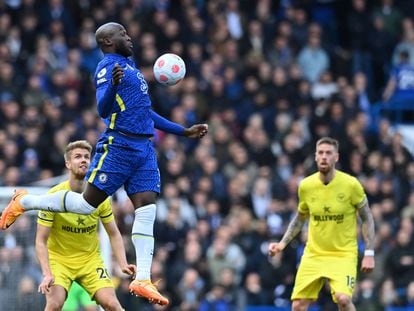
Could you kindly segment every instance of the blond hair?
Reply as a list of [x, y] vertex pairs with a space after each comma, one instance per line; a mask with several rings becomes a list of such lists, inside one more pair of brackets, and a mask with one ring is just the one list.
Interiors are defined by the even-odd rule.
[[71, 158], [70, 157], [73, 150], [78, 148], [81, 149], [86, 149], [90, 154], [92, 151], [92, 146], [88, 141], [84, 140], [80, 140], [69, 143], [67, 146], [66, 145], [64, 156], [65, 161], [67, 161]]

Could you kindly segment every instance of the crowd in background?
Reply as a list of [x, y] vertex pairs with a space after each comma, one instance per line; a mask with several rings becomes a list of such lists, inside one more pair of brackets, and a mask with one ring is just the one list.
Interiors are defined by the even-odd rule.
[[[104, 126], [97, 115], [92, 75], [102, 56], [93, 36], [96, 28], [105, 22], [116, 21], [125, 26], [134, 43], [135, 61], [149, 83], [154, 110], [176, 122], [187, 126], [200, 122], [209, 124], [209, 135], [197, 142], [158, 132], [154, 140], [157, 147], [162, 181], [162, 192], [157, 203], [156, 244], [153, 268], [153, 280], [161, 279], [159, 291], [171, 298], [171, 310], [242, 310], [248, 306], [288, 306], [296, 269], [306, 238], [306, 231], [279, 256], [267, 257], [267, 241], [280, 238], [296, 208], [298, 184], [304, 176], [314, 171], [314, 144], [318, 138], [329, 135], [340, 140], [340, 159], [338, 168], [359, 178], [365, 188], [376, 222], [376, 269], [372, 275], [360, 274], [354, 298], [358, 310], [385, 310], [391, 306], [414, 307], [414, 164], [412, 150], [402, 144], [402, 135], [395, 130], [389, 114], [375, 120], [370, 111], [382, 100], [393, 106], [393, 97], [382, 97], [391, 73], [398, 67], [401, 51], [409, 55], [405, 69], [408, 95], [414, 93], [414, 45], [414, 2], [409, 0], [296, 0], [102, 0], [62, 1], [0, 0], [0, 186], [21, 187], [64, 174], [63, 151], [69, 141], [86, 138], [93, 146]], [[0, 232], [0, 306], [12, 306], [9, 310], [43, 310], [44, 298], [36, 290], [42, 278], [34, 252], [35, 216], [23, 215], [10, 231]], [[153, 80], [152, 69], [153, 61], [163, 52], [172, 52], [182, 56], [187, 66], [187, 77], [175, 87], [163, 87]], [[113, 199], [114, 212], [125, 241], [129, 258], [134, 258], [130, 240], [133, 207], [121, 190]], [[152, 308], [128, 293], [129, 279], [123, 277], [117, 267], [112, 268], [119, 298], [126, 310]], [[321, 310], [335, 310], [328, 289], [322, 292], [318, 304]], [[407, 122], [414, 120], [407, 112]], [[365, 249], [361, 238], [360, 249]]]

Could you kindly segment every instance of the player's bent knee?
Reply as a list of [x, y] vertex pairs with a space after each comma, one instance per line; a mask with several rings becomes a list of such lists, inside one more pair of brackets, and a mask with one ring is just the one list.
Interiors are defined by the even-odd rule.
[[312, 301], [305, 299], [297, 299], [292, 302], [292, 311], [305, 311], [307, 310], [309, 306]]
[[65, 301], [61, 302], [56, 300], [48, 300], [46, 304], [45, 310], [50, 311], [58, 311], [62, 310], [64, 302]]
[[342, 307], [344, 307], [348, 306], [351, 302], [351, 297], [345, 294], [340, 293], [336, 293], [335, 295], [336, 301], [337, 299], [337, 304]]
[[105, 309], [103, 310], [117, 311], [122, 310], [122, 308], [120, 304], [116, 298], [111, 298], [102, 303], [101, 306]]

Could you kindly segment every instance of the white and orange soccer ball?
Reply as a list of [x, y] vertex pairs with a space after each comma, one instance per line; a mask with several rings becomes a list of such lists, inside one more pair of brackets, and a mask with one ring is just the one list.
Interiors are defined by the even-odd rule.
[[178, 83], [183, 79], [186, 73], [186, 67], [184, 62], [181, 57], [175, 54], [171, 53], [167, 53], [160, 56], [155, 62], [153, 68], [154, 77], [160, 84], [168, 86], [176, 85]]

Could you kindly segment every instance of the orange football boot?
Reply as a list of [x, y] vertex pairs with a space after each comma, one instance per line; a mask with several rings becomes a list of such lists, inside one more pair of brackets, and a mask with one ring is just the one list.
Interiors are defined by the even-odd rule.
[[160, 294], [156, 286], [156, 284], [154, 284], [149, 280], [135, 280], [130, 283], [129, 288], [130, 292], [136, 295], [137, 296], [145, 298], [151, 303], [159, 304], [164, 306], [169, 304], [169, 300]]
[[3, 211], [0, 218], [0, 227], [3, 231], [7, 229], [15, 222], [17, 218], [25, 212], [23, 208], [20, 204], [20, 200], [23, 196], [27, 194], [27, 191], [23, 189], [19, 189], [21, 190], [16, 190], [10, 202], [6, 208]]

